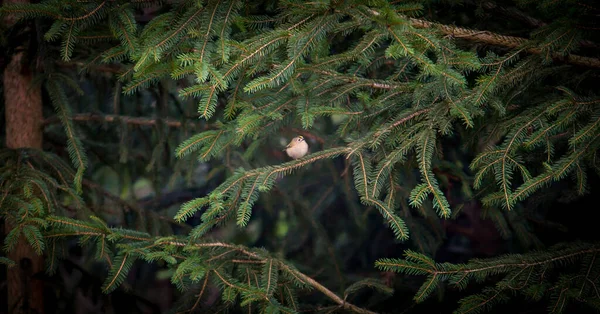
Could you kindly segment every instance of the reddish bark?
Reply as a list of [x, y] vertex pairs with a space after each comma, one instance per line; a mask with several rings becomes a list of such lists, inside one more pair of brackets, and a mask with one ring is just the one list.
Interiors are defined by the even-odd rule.
[[[27, 47], [18, 47], [10, 58], [4, 72], [4, 94], [6, 133], [6, 146], [10, 148], [42, 148], [42, 125], [43, 121], [41, 91], [40, 86], [32, 86], [33, 74], [28, 63]], [[35, 274], [44, 270], [43, 256], [38, 256], [24, 239], [21, 239], [13, 251], [7, 256], [18, 263], [7, 271], [8, 297], [9, 313], [35, 313], [40, 314], [44, 313], [43, 303], [43, 283], [31, 277]], [[2, 5], [30, 2], [26, 0], [4, 0]], [[8, 233], [13, 227], [10, 221], [6, 221], [4, 230]], [[14, 23], [12, 17], [7, 17], [4, 22], [9, 26]]]

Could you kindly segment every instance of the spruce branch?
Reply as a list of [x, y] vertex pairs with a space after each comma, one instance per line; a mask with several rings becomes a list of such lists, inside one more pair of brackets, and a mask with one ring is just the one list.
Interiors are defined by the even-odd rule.
[[379, 138], [387, 133], [391, 132], [393, 129], [413, 119], [414, 118], [427, 113], [431, 111], [433, 109], [429, 108], [425, 108], [409, 114], [395, 121], [389, 125], [385, 126], [381, 128], [373, 134], [373, 138], [375, 139], [375, 142], [379, 141]]
[[[377, 313], [359, 307], [347, 302], [336, 294], [310, 277], [281, 262], [279, 266], [291, 274], [297, 277], [301, 282], [313, 287], [324, 294], [344, 309], [350, 310], [357, 313], [373, 314]], [[269, 259], [250, 251], [243, 247], [221, 242], [197, 243], [189, 244], [182, 242], [171, 241], [166, 243], [176, 246], [183, 247], [190, 245], [197, 248], [218, 247], [234, 249], [262, 263], [266, 263]]]
[[[434, 28], [439, 30], [446, 35], [471, 41], [476, 41], [498, 46], [513, 48], [525, 47], [530, 46], [529, 41], [524, 38], [499, 34], [488, 31], [481, 31], [447, 25], [414, 18], [409, 18], [412, 25], [418, 28]], [[582, 56], [571, 54], [564, 56], [554, 53], [551, 57], [555, 60], [581, 66], [597, 68], [600, 68], [600, 59], [596, 58]], [[542, 49], [535, 47], [523, 49], [532, 54], [542, 54], [546, 53]]]
[[87, 13], [81, 16], [73, 17], [62, 17], [61, 19], [68, 21], [73, 21], [84, 20], [89, 18], [93, 15], [97, 13], [106, 3], [108, 1], [102, 1], [101, 3]]
[[[297, 279], [299, 283], [307, 287], [311, 287], [319, 291], [336, 303], [340, 308], [357, 313], [373, 314], [375, 313], [347, 302], [339, 296], [315, 280], [291, 266], [285, 263], [257, 253], [243, 246], [216, 241], [212, 242], [190, 242], [186, 240], [177, 240], [173, 237], [161, 238], [154, 238], [145, 233], [136, 232], [119, 228], [107, 228], [94, 225], [88, 222], [55, 216], [50, 216], [47, 220], [58, 227], [66, 228], [62, 230], [56, 230], [45, 235], [45, 238], [61, 238], [73, 236], [93, 236], [114, 241], [125, 240], [134, 247], [145, 244], [147, 248], [176, 247], [182, 248], [189, 253], [197, 249], [218, 248], [228, 249], [225, 252], [236, 251], [252, 259], [243, 263], [254, 261], [264, 265], [269, 262], [276, 263], [279, 268]], [[115, 257], [118, 262], [114, 264], [104, 286], [104, 292], [113, 291], [123, 280], [135, 257], [144, 254], [144, 250], [132, 250]], [[218, 276], [222, 273], [214, 273]], [[221, 278], [228, 282], [227, 278]]]
[[44, 84], [57, 114], [58, 119], [60, 120], [67, 138], [67, 149], [71, 160], [73, 164], [77, 169], [74, 179], [75, 188], [78, 193], [82, 192], [81, 187], [81, 183], [85, 171], [88, 165], [87, 155], [71, 119], [72, 114], [66, 94], [63, 87], [60, 83], [63, 81], [63, 84], [77, 87], [77, 91], [80, 95], [82, 90], [78, 90], [79, 86], [68, 77], [57, 73], [56, 75], [48, 78]]
[[[569, 244], [559, 244], [546, 250], [532, 252], [524, 254], [510, 254], [499, 257], [487, 259], [474, 259], [465, 264], [437, 263], [432, 259], [422, 254], [409, 250], [405, 251], [405, 259], [381, 259], [376, 262], [376, 267], [385, 271], [392, 271], [414, 275], [426, 275], [427, 279], [414, 297], [417, 302], [421, 302], [431, 294], [437, 286], [445, 282], [458, 289], [465, 289], [471, 280], [482, 282], [496, 276], [504, 276], [494, 288], [485, 288], [482, 293], [465, 297], [460, 302], [460, 307], [456, 313], [468, 313], [475, 310], [479, 312], [484, 308], [488, 308], [493, 304], [485, 305], [497, 298], [505, 300], [505, 293], [518, 292], [538, 300], [545, 294], [555, 295], [557, 289], [576, 289], [579, 293], [588, 284], [595, 285], [598, 277], [588, 280], [588, 273], [594, 263], [596, 255], [600, 250], [598, 244], [577, 242]], [[573, 281], [580, 277], [566, 275], [567, 281], [561, 279], [562, 275], [557, 279], [549, 273], [558, 268], [562, 268], [580, 261], [580, 273], [584, 278], [576, 282], [582, 287], [573, 287]], [[589, 295], [596, 296], [596, 291], [589, 289], [585, 291]], [[581, 296], [580, 301], [586, 302], [586, 298]]]
[[183, 312], [181, 313], [185, 313], [189, 312], [192, 313], [197, 308], [200, 303], [200, 301], [206, 290], [207, 285], [209, 277], [209, 274], [205, 274], [205, 279], [202, 285], [202, 287], [200, 291], [197, 296], [196, 302], [194, 304], [190, 309]]

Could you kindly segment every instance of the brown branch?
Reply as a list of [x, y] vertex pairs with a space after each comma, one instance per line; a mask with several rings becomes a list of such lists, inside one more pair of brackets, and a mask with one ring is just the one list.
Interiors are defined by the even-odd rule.
[[[137, 117], [107, 114], [81, 113], [83, 114], [75, 114], [70, 117], [74, 121], [85, 122], [89, 121], [106, 122], [123, 122], [130, 124], [144, 126], [152, 126], [157, 124], [159, 120], [158, 118]], [[178, 120], [166, 118], [161, 119], [164, 124], [170, 127], [177, 128], [181, 127], [185, 124]], [[57, 115], [49, 118], [44, 121], [44, 125], [58, 123], [61, 121]], [[189, 127], [194, 127], [199, 126], [199, 124], [188, 120], [187, 125]], [[204, 126], [204, 130], [210, 128], [209, 126]]]
[[[351, 76], [336, 72], [332, 71], [324, 70], [320, 69], [316, 66], [310, 66], [306, 67], [302, 67], [298, 68], [298, 71], [307, 71], [316, 73], [341, 80], [345, 80], [349, 83], [356, 83], [359, 78], [355, 76]], [[364, 82], [363, 86], [368, 87], [375, 89], [379, 89], [390, 90], [403, 87], [405, 86], [401, 84], [390, 84], [367, 79], [361, 78]]]
[[[445, 34], [464, 39], [473, 41], [477, 41], [493, 45], [511, 48], [515, 48], [524, 46], [530, 42], [526, 38], [503, 35], [487, 31], [480, 31], [464, 28], [451, 26], [427, 21], [420, 19], [410, 18], [409, 20], [414, 27], [421, 28], [436, 28]], [[600, 59], [582, 56], [571, 54], [564, 56], [555, 53], [551, 55], [553, 59], [576, 65], [589, 67], [600, 68]], [[531, 47], [524, 50], [532, 54], [541, 54], [545, 52], [539, 48]], [[379, 14], [379, 12], [374, 12], [374, 14]]]

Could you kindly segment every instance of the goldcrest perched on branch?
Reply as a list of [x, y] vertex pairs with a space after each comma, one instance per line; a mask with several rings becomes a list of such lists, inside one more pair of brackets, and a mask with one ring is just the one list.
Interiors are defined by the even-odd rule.
[[307, 143], [303, 136], [298, 136], [293, 138], [284, 150], [286, 151], [287, 155], [293, 159], [297, 159], [302, 157], [306, 155], [308, 151], [309, 148]]

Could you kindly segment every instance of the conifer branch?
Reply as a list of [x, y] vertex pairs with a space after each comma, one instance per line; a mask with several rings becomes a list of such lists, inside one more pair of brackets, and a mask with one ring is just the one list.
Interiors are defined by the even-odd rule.
[[[151, 247], [166, 246], [178, 247], [186, 249], [194, 248], [198, 249], [207, 248], [223, 248], [229, 251], [236, 251], [243, 254], [256, 261], [264, 264], [268, 262], [277, 263], [277, 267], [295, 277], [303, 285], [312, 287], [321, 292], [342, 308], [348, 310], [358, 313], [373, 314], [375, 313], [347, 302], [336, 294], [307, 275], [299, 271], [283, 262], [276, 261], [269, 257], [254, 252], [245, 247], [241, 246], [217, 241], [213, 242], [209, 242], [191, 243], [186, 240], [177, 240], [170, 238], [152, 238], [148, 234], [124, 230], [119, 228], [104, 229], [94, 226], [87, 222], [53, 216], [48, 218], [49, 221], [58, 226], [62, 226], [68, 228], [63, 231], [54, 232], [44, 236], [47, 238], [61, 238], [71, 236], [93, 236], [102, 238], [123, 239], [143, 243], [148, 243]], [[104, 286], [104, 291], [112, 291], [123, 280], [135, 257], [132, 253], [125, 252], [115, 258], [117, 262], [111, 269], [110, 275]], [[143, 254], [143, 250], [138, 250], [134, 255]], [[204, 276], [208, 276], [207, 272]]]
[[412, 113], [400, 119], [399, 119], [390, 125], [383, 128], [374, 133], [373, 137], [374, 137], [376, 141], [378, 140], [380, 136], [389, 132], [400, 125], [405, 123], [416, 117], [429, 112], [431, 111], [431, 108], [425, 108]]
[[197, 299], [192, 308], [187, 311], [184, 311], [184, 313], [189, 312], [193, 312], [200, 303], [200, 301], [203, 295], [204, 295], [205, 289], [206, 289], [209, 277], [210, 274], [208, 272], [205, 276], [205, 279], [202, 285], [202, 286], [201, 290], [197, 296]]
[[[556, 289], [565, 289], [574, 288], [571, 282], [581, 276], [566, 275], [563, 280], [546, 273], [579, 261], [579, 272], [583, 278], [592, 265], [596, 255], [600, 250], [598, 244], [577, 242], [570, 245], [559, 244], [547, 250], [521, 254], [510, 254], [495, 258], [487, 259], [475, 259], [466, 264], [437, 263], [427, 256], [410, 250], [405, 251], [405, 259], [381, 259], [376, 262], [377, 267], [386, 271], [392, 271], [415, 275], [427, 275], [426, 279], [415, 298], [420, 303], [433, 292], [435, 287], [446, 281], [451, 285], [459, 289], [464, 289], [470, 280], [483, 281], [499, 275], [505, 276], [495, 287], [484, 288], [483, 293], [468, 296], [459, 301], [460, 305], [457, 313], [467, 313], [479, 308], [498, 297], [503, 300], [506, 292], [519, 292], [525, 295], [539, 300], [545, 294], [549, 294], [551, 298], [556, 297]], [[589, 281], [585, 278], [579, 281], [581, 288], [577, 287], [577, 291], [583, 291], [583, 285], [590, 283], [595, 284], [599, 277]], [[585, 293], [592, 296], [597, 292], [589, 288]], [[583, 297], [579, 301], [590, 302]], [[564, 269], [566, 273], [573, 271]]]
[[99, 4], [99, 5], [89, 12], [88, 13], [81, 16], [75, 17], [62, 17], [63, 20], [70, 21], [77, 21], [86, 19], [90, 17], [99, 11], [106, 3], [106, 1], [104, 1]]
[[482, 266], [466, 267], [461, 267], [457, 269], [452, 269], [448, 270], [440, 269], [432, 263], [426, 263], [433, 268], [425, 268], [418, 266], [410, 266], [395, 264], [392, 262], [386, 262], [384, 261], [376, 263], [383, 268], [388, 267], [402, 267], [408, 269], [413, 269], [425, 272], [432, 275], [453, 275], [457, 274], [466, 275], [479, 272], [492, 272], [509, 268], [527, 268], [556, 262], [569, 259], [580, 255], [600, 252], [600, 248], [596, 247], [587, 249], [581, 250], [573, 252], [569, 252], [550, 257], [546, 259], [542, 259], [534, 261], [527, 261], [507, 263], [489, 263], [489, 262]]
[[[498, 34], [488, 31], [480, 31], [464, 28], [451, 26], [410, 17], [410, 21], [413, 26], [419, 28], [433, 28], [438, 29], [445, 34], [454, 37], [472, 41], [476, 41], [509, 48], [528, 47], [529, 41], [524, 38]], [[551, 55], [555, 60], [581, 66], [597, 68], [600, 68], [600, 59], [596, 58], [582, 56], [571, 54], [564, 56], [555, 53]], [[544, 50], [534, 47], [523, 49], [532, 54], [543, 54]]]
[[[284, 263], [280, 263], [279, 267], [296, 276], [302, 282], [307, 284], [320, 291], [344, 309], [350, 310], [357, 313], [371, 314], [375, 314], [377, 313], [359, 307], [347, 302], [336, 294], [310, 277], [288, 266]], [[261, 256], [242, 247], [221, 242], [210, 242], [208, 243], [194, 243], [189, 245], [200, 248], [213, 247], [221, 247], [230, 249], [234, 249], [265, 264], [269, 259]], [[188, 246], [188, 243], [172, 241], [167, 243], [175, 246], [184, 247]]]

